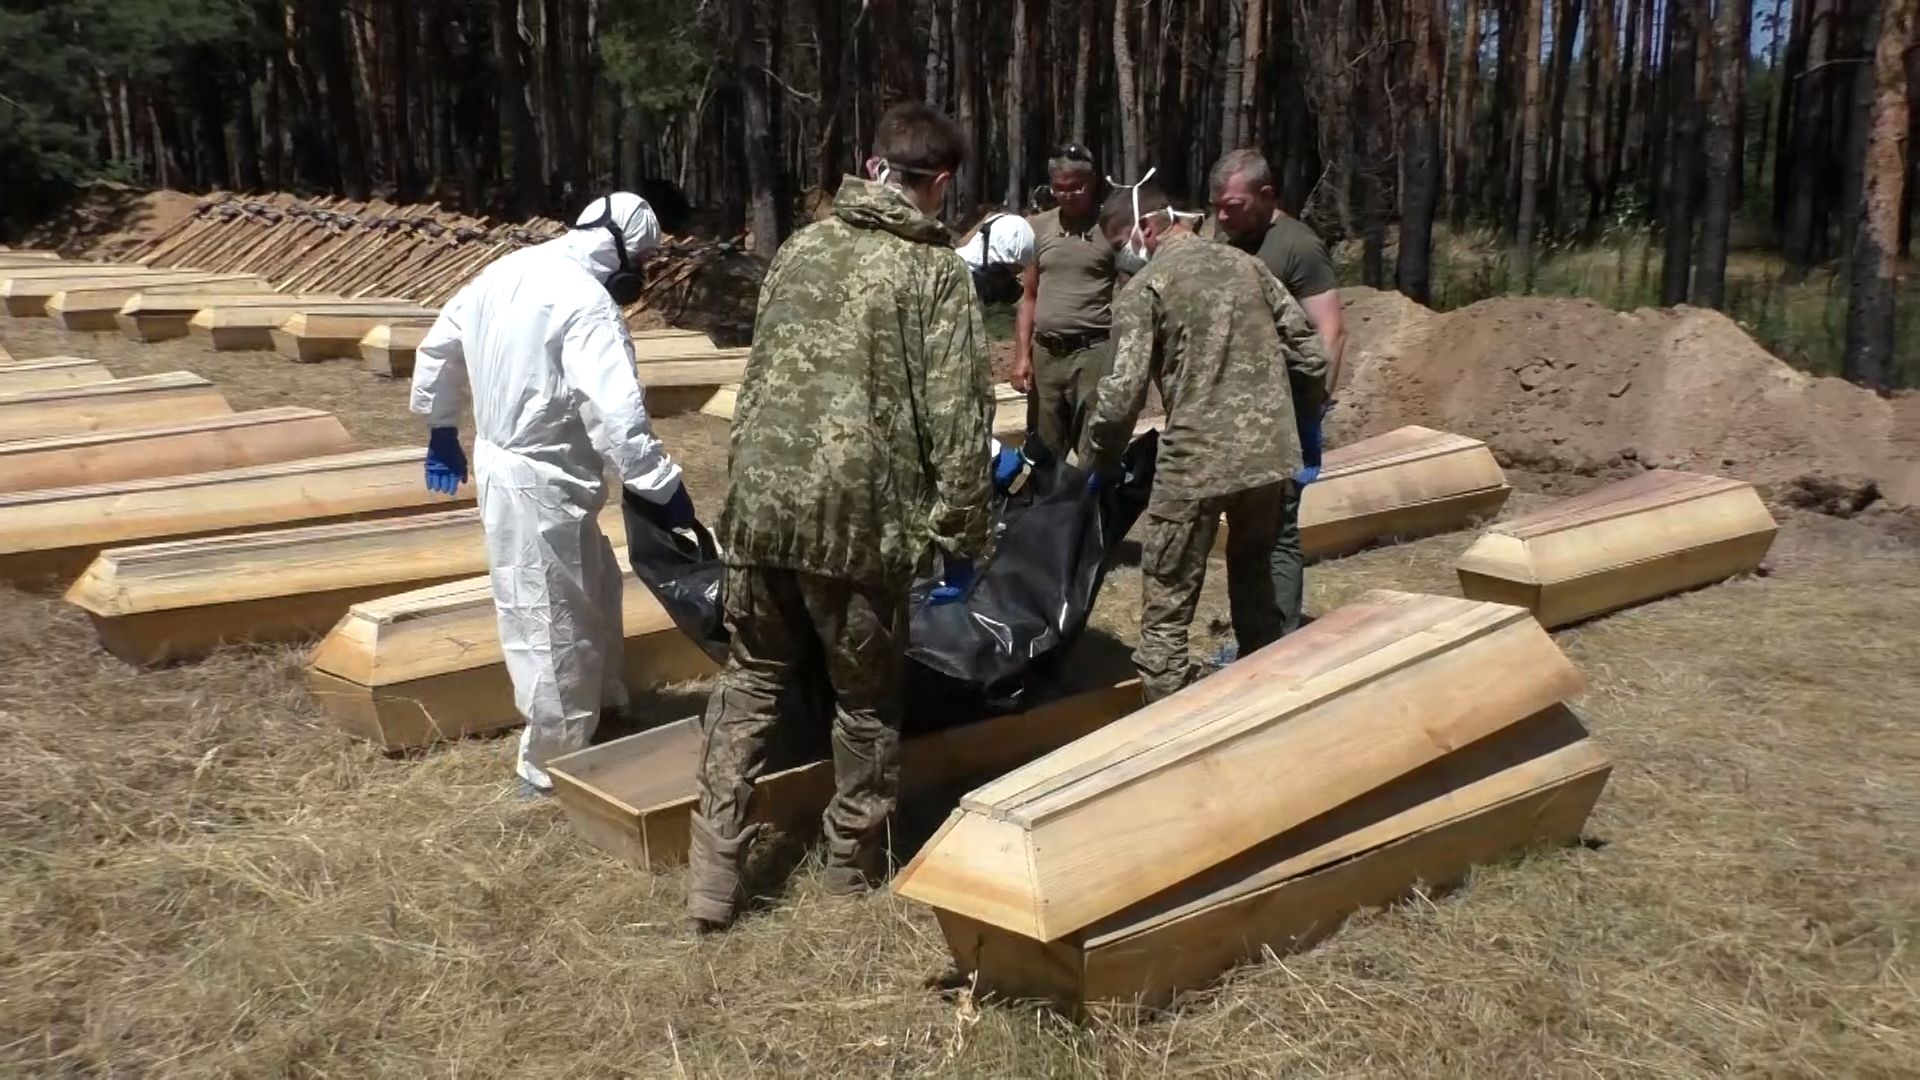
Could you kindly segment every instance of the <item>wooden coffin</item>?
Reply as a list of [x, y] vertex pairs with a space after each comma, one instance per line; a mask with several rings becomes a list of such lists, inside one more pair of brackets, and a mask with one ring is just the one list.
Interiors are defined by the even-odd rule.
[[97, 283], [85, 288], [68, 288], [52, 295], [46, 302], [44, 313], [63, 329], [80, 333], [116, 330], [118, 313], [128, 301], [144, 293], [161, 294], [174, 291], [198, 295], [226, 293], [252, 293], [271, 288], [270, 283], [256, 274], [182, 274], [159, 282], [130, 279]]
[[0, 496], [0, 581], [31, 581], [58, 574], [68, 583], [105, 548], [290, 525], [421, 513], [472, 505], [472, 491], [464, 486], [454, 499], [427, 491], [422, 480], [421, 452], [415, 447], [363, 451], [259, 466], [74, 488], [53, 489]]
[[9, 363], [13, 362], [13, 358], [9, 352], [2, 346], [0, 346], [0, 363]]
[[285, 309], [296, 303], [347, 303], [343, 297], [308, 294], [287, 294], [265, 289], [221, 293], [184, 289], [137, 293], [126, 301], [116, 313], [115, 322], [126, 337], [136, 341], [151, 342], [180, 338], [189, 335], [191, 319], [200, 311], [210, 307], [271, 307]]
[[69, 436], [0, 442], [0, 493], [83, 486], [242, 467], [347, 452], [356, 444], [337, 418], [327, 412], [297, 407], [281, 407], [170, 423]]
[[[548, 763], [557, 797], [579, 836], [610, 854], [643, 869], [657, 869], [686, 862], [692, 816], [698, 804], [697, 765], [702, 745], [698, 718], [691, 718], [570, 754]], [[1140, 705], [1139, 682], [1132, 681], [1079, 693], [1025, 712], [904, 738], [901, 750], [901, 788], [907, 792], [940, 790], [1005, 771], [1111, 723]], [[753, 820], [789, 827], [817, 822], [836, 790], [831, 761], [816, 759], [769, 771], [754, 783]]]
[[207, 380], [188, 372], [172, 372], [44, 390], [0, 395], [0, 442], [114, 430], [228, 414], [232, 411], [220, 392]]
[[[309, 663], [309, 688], [316, 703], [346, 732], [392, 751], [425, 747], [434, 743], [514, 727], [522, 722], [503, 659], [489, 577], [478, 577], [356, 604], [316, 648]], [[643, 585], [629, 573], [622, 574], [625, 682], [636, 691], [711, 674], [715, 665], [672, 621]]]
[[640, 361], [636, 368], [644, 391], [647, 409], [651, 415], [664, 416], [700, 411], [722, 386], [740, 383], [744, 373], [748, 349], [717, 350], [702, 358], [678, 358]]
[[[1004, 443], [1018, 446], [1024, 439], [1026, 430], [1027, 402], [1025, 394], [1012, 388], [1010, 384], [1000, 383], [993, 387], [994, 399], [993, 434]], [[739, 388], [736, 383], [716, 388], [700, 408], [701, 413], [731, 422], [737, 402]], [[648, 369], [643, 365], [641, 373], [644, 378]]]
[[8, 315], [17, 318], [36, 318], [46, 316], [48, 302], [59, 293], [117, 286], [125, 287], [158, 286], [203, 280], [208, 276], [200, 272], [113, 268], [101, 268], [89, 270], [41, 272], [31, 271], [0, 271], [0, 292]]
[[1778, 527], [1753, 486], [1742, 481], [1657, 469], [1491, 527], [1455, 564], [1464, 596], [1526, 607], [1547, 627], [1556, 627], [1757, 570], [1770, 547]]
[[1351, 552], [1373, 543], [1414, 538], [1464, 528], [1498, 512], [1510, 494], [1503, 472], [1487, 446], [1478, 440], [1411, 425], [1326, 452], [1320, 477], [1302, 495], [1299, 523], [1303, 550], [1308, 557], [1330, 557]]
[[487, 569], [478, 511], [469, 509], [367, 521], [352, 521], [109, 549], [102, 552], [70, 588], [66, 599], [88, 613], [105, 649], [131, 664], [148, 665], [198, 659], [225, 643], [290, 641], [320, 636], [337, 623], [352, 604], [415, 588], [469, 577]]
[[[398, 318], [418, 318], [424, 310], [410, 303], [390, 301], [327, 300], [322, 306], [300, 300], [281, 305], [262, 306], [257, 304], [215, 305], [202, 308], [189, 319], [189, 330], [193, 335], [206, 338], [215, 350], [270, 350], [275, 348], [274, 330], [307, 308], [323, 306], [330, 311], [358, 311], [376, 317], [366, 325]], [[364, 328], [344, 355], [356, 354], [358, 337], [365, 334]]]
[[398, 319], [431, 323], [436, 315], [434, 310], [413, 305], [404, 305], [386, 310], [317, 308], [298, 311], [270, 331], [274, 349], [284, 357], [301, 362], [358, 357], [360, 342], [375, 326]]
[[408, 377], [413, 369], [415, 352], [432, 323], [429, 319], [382, 323], [369, 330], [359, 343], [358, 351], [366, 367], [375, 374], [392, 377]]
[[30, 249], [19, 250], [9, 249], [0, 249], [0, 268], [27, 267], [57, 263], [69, 265], [57, 251]]
[[736, 383], [718, 387], [700, 408], [701, 414], [731, 422], [734, 416], [740, 388]]
[[1445, 597], [1376, 591], [1212, 676], [971, 793], [896, 881], [895, 891], [940, 911], [1039, 945], [1086, 934], [1265, 845], [1352, 803], [1398, 787], [1453, 752], [1555, 709], [1585, 687], [1583, 678], [1540, 626], [1520, 609]]
[[21, 362], [0, 360], [0, 395], [84, 385], [109, 381], [114, 377], [102, 364], [94, 360], [69, 356], [56, 356]]
[[655, 359], [699, 357], [719, 351], [709, 336], [704, 331], [673, 328], [632, 331], [631, 336], [637, 360], [644, 362]]

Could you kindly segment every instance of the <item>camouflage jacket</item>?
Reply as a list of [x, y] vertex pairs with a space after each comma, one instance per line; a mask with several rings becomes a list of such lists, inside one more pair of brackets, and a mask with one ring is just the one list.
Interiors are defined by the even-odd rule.
[[929, 542], [949, 554], [979, 558], [987, 548], [991, 489], [988, 449], [991, 402], [987, 340], [966, 265], [951, 247], [946, 227], [915, 209], [897, 189], [848, 177], [838, 192], [831, 217], [798, 231], [777, 253], [761, 289], [754, 340], [732, 423], [728, 483], [720, 536], [730, 564], [786, 568], [880, 587], [905, 589]]
[[1203, 498], [1229, 494], [1286, 479], [1302, 464], [1293, 398], [1297, 391], [1304, 409], [1317, 409], [1326, 397], [1327, 352], [1296, 301], [1256, 258], [1225, 245], [1178, 233], [1164, 240], [1145, 269], [1116, 297], [1114, 307], [1115, 354], [1110, 374], [1102, 381], [1081, 449], [1080, 459], [1101, 470], [1117, 464], [1146, 400], [1150, 382], [1158, 386], [1167, 411], [1154, 483], [1154, 500]]

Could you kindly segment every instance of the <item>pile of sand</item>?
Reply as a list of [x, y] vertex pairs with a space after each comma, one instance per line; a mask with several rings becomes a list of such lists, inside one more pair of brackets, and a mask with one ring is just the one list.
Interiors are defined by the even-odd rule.
[[172, 227], [195, 212], [202, 196], [171, 190], [143, 190], [116, 183], [100, 181], [81, 189], [66, 208], [16, 241], [16, 246], [57, 249], [70, 257], [116, 258]]
[[1339, 407], [1331, 420], [1334, 441], [1351, 440], [1414, 423], [1484, 438], [1504, 463], [1525, 469], [1612, 478], [1655, 466], [1711, 473], [1752, 481], [1778, 503], [1845, 515], [1875, 507], [1903, 512], [1920, 506], [1920, 396], [1905, 393], [1888, 400], [1838, 379], [1814, 377], [1788, 367], [1720, 312], [1687, 307], [1616, 312], [1582, 300], [1503, 297], [1439, 315], [1396, 294], [1353, 288], [1343, 292], [1351, 334]]

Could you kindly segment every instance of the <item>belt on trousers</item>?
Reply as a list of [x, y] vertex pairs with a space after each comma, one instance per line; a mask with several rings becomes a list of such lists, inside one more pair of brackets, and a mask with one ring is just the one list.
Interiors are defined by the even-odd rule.
[[1033, 339], [1055, 353], [1067, 353], [1076, 352], [1104, 342], [1109, 338], [1109, 331], [1102, 330], [1068, 334], [1064, 333], [1035, 333]]

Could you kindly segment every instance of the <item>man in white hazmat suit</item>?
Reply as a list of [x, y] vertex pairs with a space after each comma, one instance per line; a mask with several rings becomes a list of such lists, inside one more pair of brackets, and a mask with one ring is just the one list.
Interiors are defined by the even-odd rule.
[[517, 769], [524, 796], [552, 790], [544, 763], [587, 744], [604, 710], [624, 709], [620, 568], [596, 518], [608, 498], [602, 475], [610, 462], [625, 487], [658, 507], [671, 526], [691, 525], [695, 513], [677, 467], [651, 429], [620, 304], [637, 299], [642, 282], [637, 263], [658, 244], [659, 226], [647, 202], [624, 191], [591, 203], [569, 234], [497, 260], [446, 305], [416, 351], [410, 408], [433, 425], [425, 467], [429, 489], [451, 493], [468, 472], [456, 427], [471, 384], [475, 424], [474, 470], [504, 657], [524, 719]]

